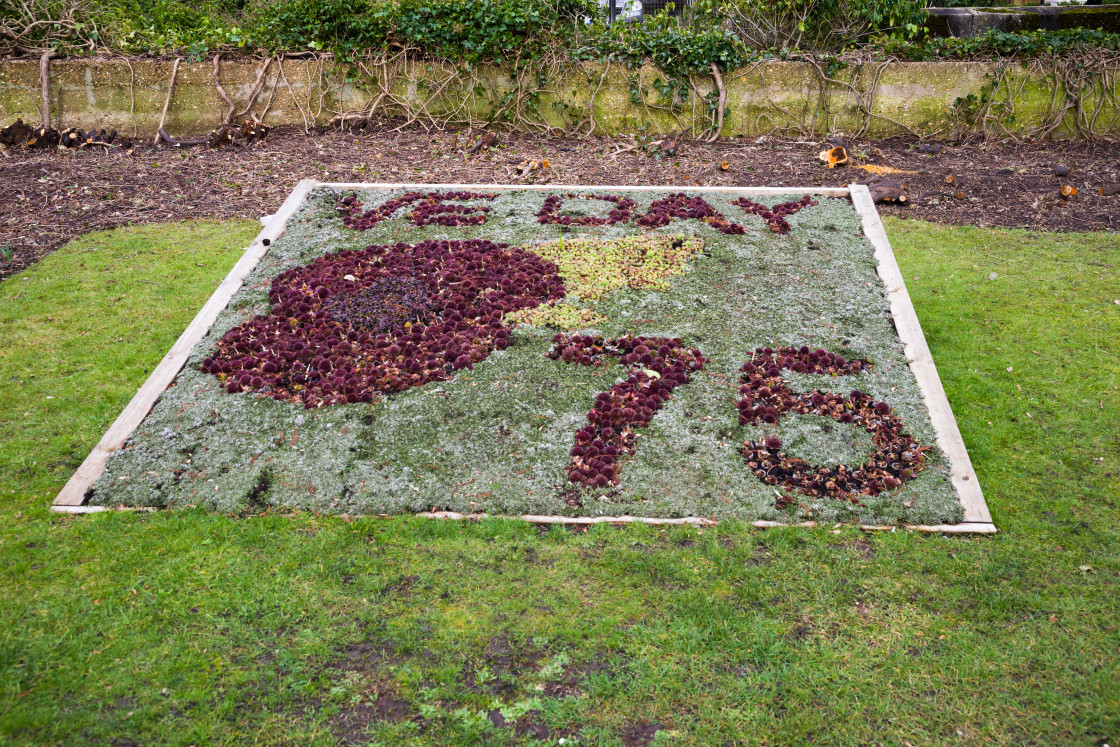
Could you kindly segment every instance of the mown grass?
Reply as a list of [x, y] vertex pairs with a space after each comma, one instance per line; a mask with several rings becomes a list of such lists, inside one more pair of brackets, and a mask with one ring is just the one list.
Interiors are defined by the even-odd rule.
[[617, 744], [654, 731], [656, 744], [1096, 744], [1120, 741], [1119, 531], [1120, 433], [1120, 240], [1104, 234], [1060, 235], [944, 227], [892, 219], [887, 227], [1001, 535], [977, 538], [830, 530], [598, 528], [578, 533], [501, 521], [461, 524], [408, 519], [347, 521], [302, 514], [232, 518], [191, 511], [61, 517], [45, 510], [53, 496], [257, 230], [251, 224], [177, 224], [86, 236], [0, 288], [0, 740], [22, 744], [329, 744], [347, 738], [381, 744], [508, 744], [573, 735], [584, 744]]

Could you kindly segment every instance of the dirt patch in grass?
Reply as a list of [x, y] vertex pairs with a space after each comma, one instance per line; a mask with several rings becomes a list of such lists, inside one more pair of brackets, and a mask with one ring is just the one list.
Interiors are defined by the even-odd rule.
[[335, 739], [342, 744], [367, 744], [367, 731], [374, 725], [412, 720], [423, 725], [423, 720], [412, 703], [400, 696], [390, 678], [388, 668], [400, 661], [391, 642], [372, 640], [362, 640], [347, 644], [339, 650], [338, 655], [321, 668], [320, 674], [331, 683], [325, 695], [309, 698], [294, 709], [296, 713], [312, 715], [330, 708], [326, 723]]
[[[254, 218], [274, 212], [298, 180], [459, 183], [523, 183], [527, 181], [592, 185], [843, 186], [871, 175], [857, 168], [825, 169], [818, 160], [819, 144], [768, 139], [723, 141], [713, 144], [683, 143], [677, 158], [655, 160], [639, 149], [612, 156], [624, 141], [607, 138], [555, 138], [515, 133], [501, 136], [502, 148], [466, 159], [460, 151], [449, 151], [452, 132], [390, 131], [396, 123], [385, 123], [356, 134], [334, 131], [305, 135], [299, 127], [280, 128], [252, 150], [180, 150], [142, 143], [129, 155], [120, 152], [11, 150], [0, 153], [0, 248], [9, 247], [11, 259], [0, 256], [0, 279], [18, 272], [79, 234], [127, 224], [165, 222], [187, 218]], [[945, 223], [1016, 227], [1058, 231], [1113, 230], [1120, 227], [1120, 196], [1097, 196], [1097, 187], [1120, 182], [1120, 143], [989, 143], [945, 146], [936, 156], [919, 153], [912, 138], [848, 143], [858, 163], [903, 171], [888, 176], [908, 183], [912, 208], [883, 207], [883, 212]], [[520, 180], [511, 167], [525, 158], [549, 157], [552, 168]], [[1078, 188], [1078, 198], [1063, 202], [1056, 195], [1064, 182]], [[944, 175], [954, 171], [961, 200], [945, 191]], [[1050, 172], [1055, 163], [1073, 167], [1070, 177], [1059, 179]]]
[[652, 743], [657, 733], [665, 728], [661, 723], [640, 723], [630, 725], [623, 728], [620, 733], [623, 744], [627, 747], [641, 747]]
[[548, 740], [554, 744], [561, 738], [568, 739], [580, 733], [579, 727], [570, 727], [559, 729], [552, 729], [544, 722], [540, 711], [534, 709], [529, 711], [523, 716], [517, 720], [514, 729], [515, 734], [520, 737], [529, 736], [537, 740]]
[[529, 671], [536, 670], [542, 661], [549, 655], [547, 651], [517, 645], [502, 633], [493, 637], [481, 659], [467, 662], [464, 673], [464, 683], [467, 689], [477, 693], [484, 692], [500, 697], [508, 696], [519, 691], [517, 683], [518, 677]]
[[578, 697], [584, 693], [581, 687], [589, 675], [611, 671], [618, 667], [601, 655], [577, 666], [566, 667], [562, 678], [548, 682], [543, 685], [543, 692], [546, 696], [555, 698]]
[[412, 704], [398, 697], [390, 690], [379, 690], [375, 701], [354, 706], [346, 706], [340, 709], [338, 713], [330, 718], [329, 727], [334, 737], [344, 744], [367, 744], [366, 734], [371, 724], [382, 723], [395, 723], [403, 721], [419, 719], [414, 714]]
[[416, 575], [402, 577], [395, 582], [384, 587], [380, 591], [381, 595], [395, 594], [401, 597], [412, 596], [411, 588], [420, 578]]
[[329, 668], [372, 673], [380, 673], [383, 668], [399, 662], [400, 658], [395, 655], [395, 647], [391, 643], [383, 641], [358, 641], [346, 645], [342, 650], [344, 657], [332, 663]]

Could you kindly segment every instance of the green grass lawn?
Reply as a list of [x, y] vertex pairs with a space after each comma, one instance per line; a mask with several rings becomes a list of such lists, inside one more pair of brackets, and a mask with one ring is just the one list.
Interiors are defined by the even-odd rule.
[[259, 229], [254, 223], [187, 223], [87, 235], [0, 286], [0, 742], [16, 744], [329, 744], [344, 740], [382, 744], [510, 744], [572, 736], [590, 744], [696, 744], [1120, 744], [1120, 304], [1120, 238], [1101, 234], [1049, 234], [947, 227], [890, 219], [887, 227], [1000, 534], [979, 538], [831, 530], [599, 528], [579, 533], [496, 520], [467, 525], [410, 519], [344, 521], [303, 514], [230, 518], [194, 511], [66, 517], [47, 513], [51, 499]]

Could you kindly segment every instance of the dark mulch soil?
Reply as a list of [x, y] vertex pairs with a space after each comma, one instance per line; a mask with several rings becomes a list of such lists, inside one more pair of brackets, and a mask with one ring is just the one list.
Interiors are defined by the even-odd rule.
[[[501, 148], [466, 159], [460, 150], [451, 150], [452, 132], [393, 131], [388, 124], [354, 134], [335, 131], [306, 135], [297, 128], [282, 128], [250, 150], [240, 148], [179, 150], [148, 144], [138, 145], [130, 155], [121, 152], [0, 150], [0, 250], [11, 249], [11, 259], [0, 255], [0, 278], [12, 275], [81, 233], [133, 223], [162, 222], [186, 218], [253, 218], [274, 212], [299, 179], [432, 183], [529, 183], [628, 185], [838, 186], [867, 177], [867, 172], [849, 167], [827, 170], [816, 160], [821, 144], [776, 140], [730, 140], [712, 144], [682, 142], [677, 157], [655, 158], [623, 138], [552, 138], [521, 134], [503, 134]], [[916, 151], [912, 139], [848, 144], [861, 163], [914, 172], [886, 177], [905, 180], [914, 199], [911, 208], [883, 207], [883, 211], [940, 222], [1067, 231], [1120, 229], [1120, 196], [1097, 196], [1097, 187], [1120, 182], [1120, 143], [995, 143], [947, 146], [934, 157]], [[552, 168], [520, 178], [513, 166], [523, 160], [549, 158]], [[963, 199], [940, 193], [943, 176], [952, 169], [957, 175]], [[1079, 197], [1066, 202], [1056, 198], [1063, 181], [1079, 189]], [[1061, 163], [1073, 167], [1071, 176], [1062, 180], [1050, 174], [1050, 166]]]

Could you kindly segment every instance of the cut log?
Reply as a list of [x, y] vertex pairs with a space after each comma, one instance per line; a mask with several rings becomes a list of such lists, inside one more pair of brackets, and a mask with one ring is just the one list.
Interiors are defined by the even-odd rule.
[[32, 135], [33, 131], [31, 127], [24, 123], [22, 119], [17, 119], [14, 123], [0, 130], [0, 144], [11, 146], [21, 145], [25, 144]]
[[1104, 186], [1103, 186], [1098, 189], [1098, 194], [1104, 196], [1111, 196], [1120, 194], [1120, 183]]
[[209, 138], [190, 140], [186, 140], [173, 138], [167, 133], [165, 129], [161, 127], [158, 131], [158, 137], [160, 141], [174, 147], [188, 147], [208, 144]]
[[48, 149], [58, 146], [60, 139], [60, 133], [52, 127], [44, 127], [36, 128], [26, 142], [26, 147], [36, 149]]
[[249, 143], [256, 141], [262, 141], [266, 138], [272, 128], [262, 122], [246, 119], [241, 128], [241, 136]]
[[113, 144], [117, 137], [117, 130], [107, 132], [103, 129], [96, 132], [86, 133], [85, 140], [78, 146], [81, 148], [104, 147], [108, 148], [113, 147]]
[[217, 148], [234, 142], [234, 129], [227, 124], [223, 124], [209, 135], [206, 142], [212, 148]]
[[885, 180], [871, 186], [869, 190], [874, 203], [908, 204], [909, 199], [905, 185], [899, 182], [890, 180]]
[[158, 136], [160, 141], [173, 147], [190, 147], [206, 145], [212, 148], [216, 148], [236, 142], [235, 137], [237, 130], [228, 125], [222, 125], [205, 138], [188, 140], [171, 137], [164, 128], [159, 129]]
[[1051, 171], [1052, 174], [1057, 177], [1065, 177], [1069, 176], [1072, 170], [1068, 165], [1059, 164], [1052, 166]]
[[79, 147], [86, 138], [85, 132], [79, 128], [72, 128], [64, 129], [60, 134], [60, 146], [67, 148], [72, 148]]

